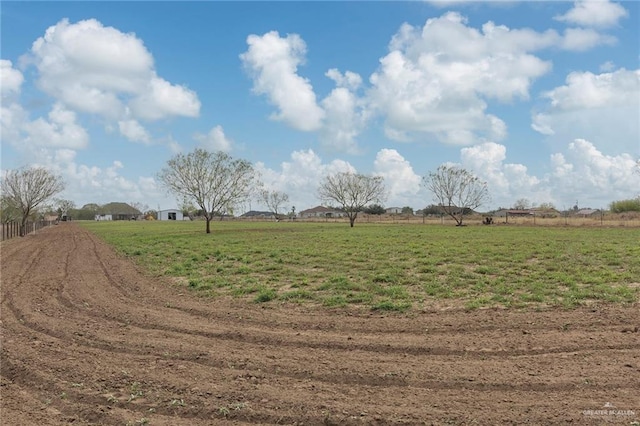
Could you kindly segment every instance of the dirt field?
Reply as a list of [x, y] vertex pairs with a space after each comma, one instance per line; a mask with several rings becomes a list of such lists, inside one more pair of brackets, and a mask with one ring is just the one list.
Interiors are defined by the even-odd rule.
[[163, 281], [147, 277], [78, 225], [62, 224], [23, 238], [1, 243], [1, 312], [2, 330], [1, 389], [3, 425], [138, 425], [207, 425], [227, 423], [272, 424], [530, 424], [633, 424], [640, 419], [640, 307], [610, 307], [548, 312], [489, 310], [472, 311], [450, 310], [399, 315], [253, 303], [236, 300], [201, 300]]

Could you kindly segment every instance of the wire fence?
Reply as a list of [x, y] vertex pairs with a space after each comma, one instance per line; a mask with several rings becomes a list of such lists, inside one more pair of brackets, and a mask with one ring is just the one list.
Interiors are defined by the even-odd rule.
[[[9, 239], [21, 236], [21, 224], [18, 222], [9, 222], [5, 223], [2, 223], [1, 241], [9, 240]], [[32, 222], [30, 221], [26, 223], [24, 230], [24, 235], [27, 235], [37, 231], [38, 230], [56, 223], [56, 221], [46, 221], [45, 220]]]

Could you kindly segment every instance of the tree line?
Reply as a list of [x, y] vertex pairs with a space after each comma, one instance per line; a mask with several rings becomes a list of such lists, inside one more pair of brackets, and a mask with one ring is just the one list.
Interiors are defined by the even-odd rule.
[[[257, 193], [264, 204], [278, 217], [280, 208], [288, 201], [288, 195], [281, 192], [262, 189], [262, 185], [252, 164], [246, 160], [236, 159], [223, 152], [212, 152], [199, 148], [187, 154], [176, 154], [158, 174], [158, 179], [167, 190], [181, 200], [183, 206], [193, 206], [201, 211], [205, 220], [205, 233], [211, 233], [211, 222], [216, 212], [233, 211], [233, 207], [245, 202]], [[423, 185], [433, 193], [434, 199], [446, 214], [452, 217], [458, 225], [463, 225], [463, 217], [469, 211], [477, 208], [489, 199], [487, 184], [465, 169], [455, 166], [444, 165], [423, 178]], [[349, 172], [337, 172], [324, 177], [319, 184], [317, 190], [317, 197], [324, 202], [336, 206], [345, 213], [349, 220], [350, 227], [354, 226], [360, 212], [384, 202], [388, 196], [383, 177]]]
[[[169, 160], [157, 175], [159, 181], [164, 188], [182, 202], [183, 211], [198, 211], [205, 219], [205, 233], [211, 233], [211, 219], [226, 213], [233, 214], [233, 209], [256, 195], [277, 218], [289, 199], [285, 192], [265, 190], [252, 163], [242, 159], [236, 159], [223, 152], [212, 152], [199, 148], [187, 154], [177, 154]], [[0, 205], [1, 221], [16, 220], [20, 222], [23, 236], [27, 221], [53, 197], [64, 190], [66, 182], [60, 177], [39, 166], [8, 171], [2, 175]], [[440, 210], [433, 214], [445, 214], [453, 218], [458, 226], [463, 226], [464, 216], [490, 200], [488, 185], [466, 169], [453, 165], [441, 165], [437, 170], [430, 172], [422, 178], [422, 186], [430, 191], [436, 204], [428, 208]], [[318, 183], [317, 197], [324, 202], [336, 206], [345, 213], [349, 220], [350, 227], [354, 226], [359, 213], [381, 214], [385, 211], [381, 204], [388, 196], [383, 177], [349, 172], [338, 172], [326, 176]], [[615, 201], [610, 206], [612, 212], [640, 211], [640, 196], [634, 199]], [[58, 217], [63, 217], [76, 208], [72, 201], [65, 200], [55, 200]], [[99, 206], [94, 209], [88, 204], [75, 214], [79, 216], [91, 215], [85, 219], [92, 219]], [[516, 202], [517, 208], [526, 208], [529, 204], [525, 198]], [[635, 169], [640, 175], [640, 160]]]

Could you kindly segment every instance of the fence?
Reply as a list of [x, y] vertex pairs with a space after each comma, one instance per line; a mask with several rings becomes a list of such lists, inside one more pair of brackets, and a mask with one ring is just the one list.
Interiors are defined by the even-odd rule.
[[[4, 241], [15, 237], [20, 236], [20, 222], [8, 222], [6, 223], [2, 223], [2, 232], [0, 241]], [[25, 235], [27, 235], [38, 230], [56, 223], [55, 221], [46, 221], [42, 221], [32, 222], [27, 222], [25, 229]]]

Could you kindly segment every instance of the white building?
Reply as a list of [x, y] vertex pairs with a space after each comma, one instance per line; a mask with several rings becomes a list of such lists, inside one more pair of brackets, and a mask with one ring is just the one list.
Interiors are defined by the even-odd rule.
[[183, 214], [182, 211], [175, 209], [169, 209], [165, 210], [162, 210], [158, 211], [158, 220], [176, 220], [180, 221], [184, 220]]
[[113, 219], [111, 214], [96, 214], [95, 216], [95, 220], [98, 221], [110, 221]]

